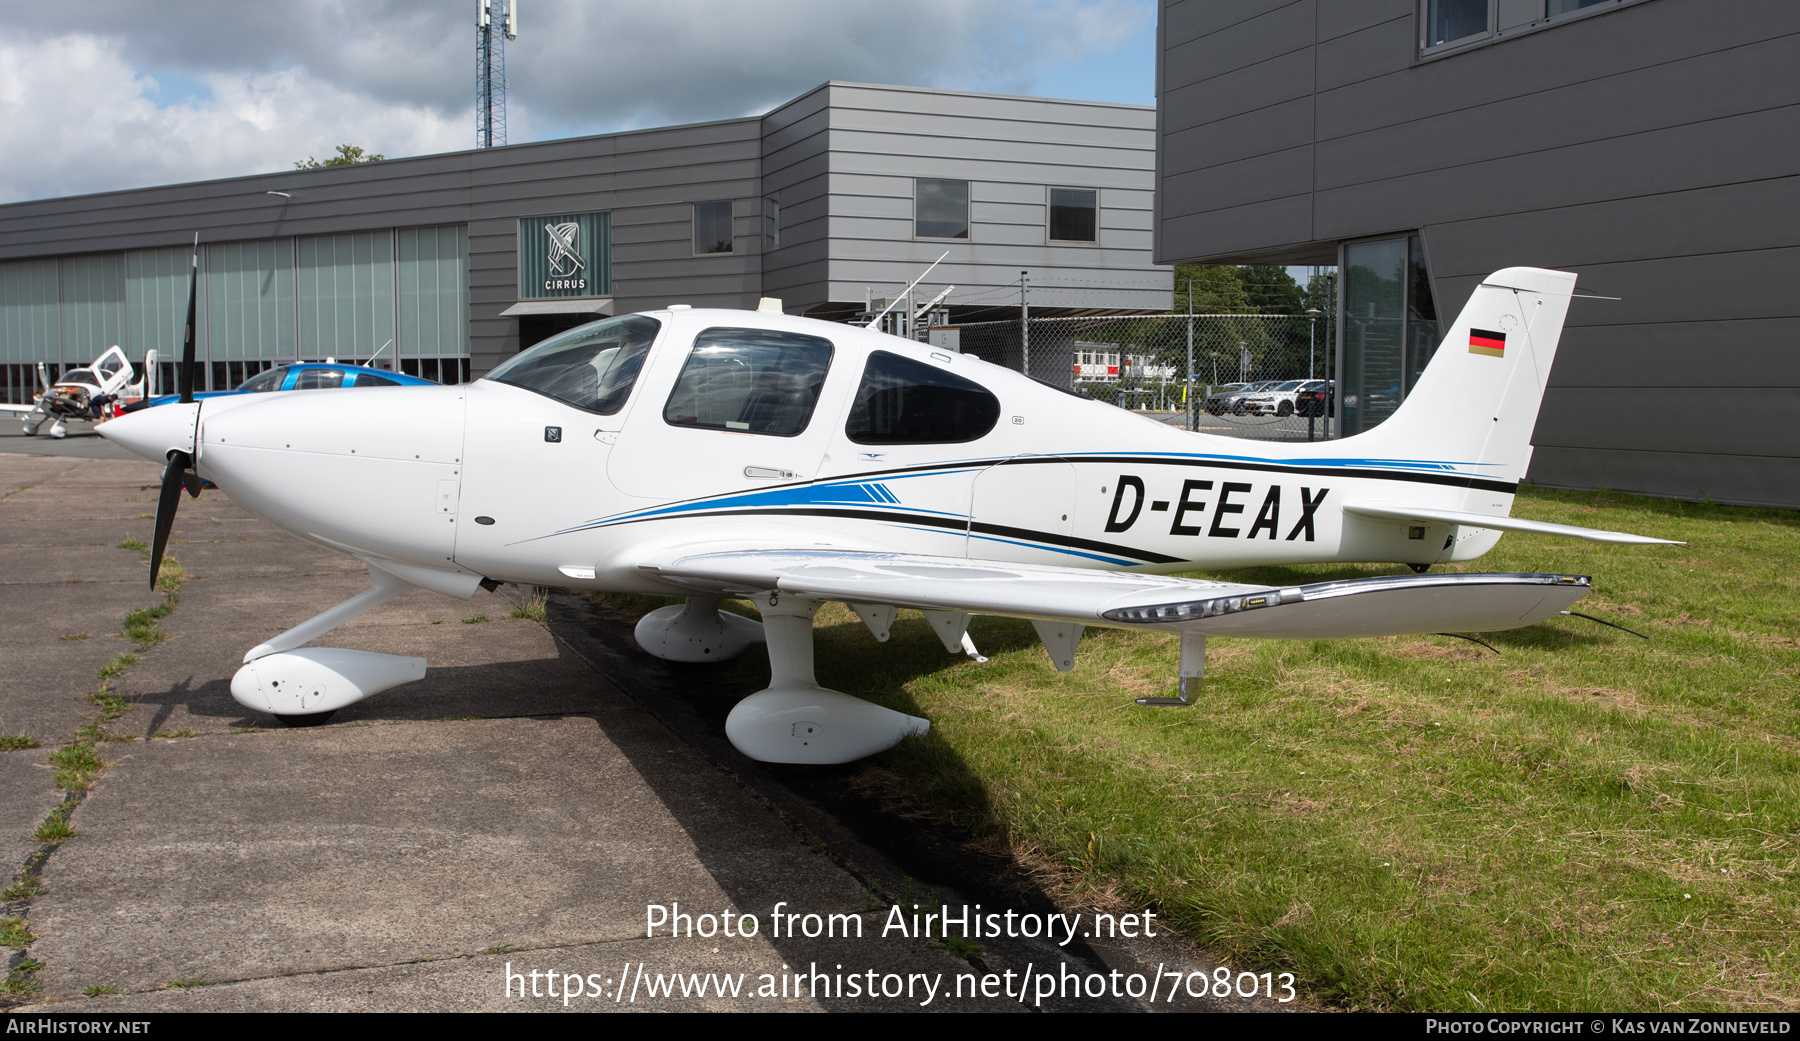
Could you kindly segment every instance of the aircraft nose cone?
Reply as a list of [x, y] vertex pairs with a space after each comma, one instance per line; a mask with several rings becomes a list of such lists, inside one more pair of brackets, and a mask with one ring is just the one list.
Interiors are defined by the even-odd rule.
[[135, 453], [156, 462], [164, 462], [171, 451], [179, 450], [190, 454], [194, 452], [196, 433], [201, 405], [197, 403], [173, 403], [145, 408], [111, 420], [99, 426], [98, 431], [101, 435]]

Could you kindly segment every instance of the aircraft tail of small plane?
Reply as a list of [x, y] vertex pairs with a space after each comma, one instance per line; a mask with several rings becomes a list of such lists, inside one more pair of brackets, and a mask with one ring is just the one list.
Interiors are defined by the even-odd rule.
[[1339, 442], [1343, 450], [1370, 457], [1440, 460], [1488, 479], [1513, 483], [1523, 479], [1532, 454], [1531, 438], [1576, 281], [1575, 274], [1534, 268], [1510, 268], [1495, 272], [1478, 285], [1425, 370], [1395, 413], [1373, 430]]

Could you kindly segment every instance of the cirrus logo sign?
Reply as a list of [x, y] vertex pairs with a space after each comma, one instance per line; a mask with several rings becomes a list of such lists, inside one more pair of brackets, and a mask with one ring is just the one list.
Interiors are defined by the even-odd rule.
[[567, 289], [586, 289], [587, 283], [585, 278], [570, 277], [585, 269], [585, 264], [578, 252], [576, 243], [580, 228], [578, 221], [543, 225], [550, 244], [547, 256], [552, 277], [544, 280], [544, 290]]

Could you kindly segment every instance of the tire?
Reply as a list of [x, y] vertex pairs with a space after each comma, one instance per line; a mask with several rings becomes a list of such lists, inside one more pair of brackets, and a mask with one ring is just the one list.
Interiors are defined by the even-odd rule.
[[335, 713], [336, 709], [322, 712], [284, 715], [278, 714], [274, 717], [283, 725], [290, 728], [303, 728], [324, 725]]
[[1287, 401], [1283, 401], [1278, 404], [1275, 414], [1279, 417], [1284, 418], [1293, 414], [1295, 410], [1292, 402]]
[[1233, 404], [1232, 411], [1234, 415], [1242, 416], [1247, 414], [1248, 408], [1246, 402], [1241, 399]]

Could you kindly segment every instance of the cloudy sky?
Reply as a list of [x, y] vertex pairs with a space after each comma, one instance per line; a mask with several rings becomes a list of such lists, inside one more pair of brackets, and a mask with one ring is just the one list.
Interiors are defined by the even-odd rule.
[[[0, 41], [1, 202], [280, 170], [307, 156], [326, 157], [343, 141], [395, 158], [474, 147], [474, 0], [288, 0], [282, 3], [239, 3], [220, 0], [82, 0], [78, 3], [8, 0], [8, 32]], [[560, 0], [521, 0], [520, 37], [507, 45], [509, 139], [512, 143], [760, 113], [828, 79], [1153, 104], [1155, 0], [672, 0], [644, 6]]]

